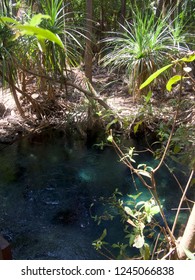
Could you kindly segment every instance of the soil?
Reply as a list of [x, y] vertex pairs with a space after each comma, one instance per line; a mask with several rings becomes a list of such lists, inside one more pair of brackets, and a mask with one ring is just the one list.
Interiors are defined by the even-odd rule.
[[[50, 125], [59, 125], [63, 124], [68, 112], [75, 112], [75, 107], [82, 106], [81, 104], [84, 99], [84, 95], [77, 91], [68, 88], [68, 92], [71, 92], [70, 96], [66, 95], [64, 99], [64, 91], [60, 90], [57, 86], [55, 104], [52, 102], [46, 104], [44, 98], [41, 102], [47, 113], [47, 117], [37, 120], [36, 116], [31, 111], [29, 114], [29, 107], [19, 96], [23, 108], [26, 114], [27, 118], [23, 119], [18, 112], [12, 95], [9, 90], [0, 88], [0, 143], [9, 143], [15, 141], [19, 136]], [[140, 117], [143, 118], [143, 106], [144, 98], [135, 101], [132, 95], [130, 95], [125, 75], [114, 73], [109, 73], [107, 69], [95, 68], [93, 72], [93, 86], [97, 93], [99, 98], [103, 99], [119, 117], [128, 119], [129, 127], [139, 121]], [[179, 91], [179, 87], [177, 85], [171, 93], [166, 92], [160, 88], [153, 91], [153, 94], [149, 104], [145, 104], [144, 108], [145, 120], [147, 122], [147, 126], [153, 130], [156, 123], [160, 121], [168, 122], [173, 117], [175, 104], [174, 103]], [[180, 115], [182, 122], [188, 125], [195, 125], [195, 89], [191, 83], [186, 82], [182, 94], [182, 98], [185, 109]], [[76, 68], [72, 73], [72, 78], [76, 84], [83, 87], [83, 72]], [[36, 90], [31, 79], [31, 83], [28, 86], [28, 90], [32, 91], [32, 97], [37, 98]]]

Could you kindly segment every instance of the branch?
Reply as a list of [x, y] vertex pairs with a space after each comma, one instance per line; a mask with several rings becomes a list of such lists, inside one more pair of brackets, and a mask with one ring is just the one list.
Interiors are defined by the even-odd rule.
[[190, 185], [190, 183], [194, 174], [194, 170], [192, 170], [186, 186], [180, 201], [177, 211], [174, 222], [172, 229], [172, 234], [174, 234], [174, 232], [177, 222], [179, 214], [181, 207], [182, 204], [186, 196], [186, 193]]

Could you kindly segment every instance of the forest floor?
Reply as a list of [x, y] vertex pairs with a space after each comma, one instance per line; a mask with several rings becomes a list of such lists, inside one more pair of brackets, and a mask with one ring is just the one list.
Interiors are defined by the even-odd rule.
[[[172, 92], [168, 93], [161, 89], [154, 90], [152, 97], [149, 103], [144, 105], [144, 98], [134, 101], [133, 96], [129, 94], [128, 90], [127, 81], [124, 74], [109, 73], [107, 69], [95, 68], [93, 72], [93, 85], [99, 97], [105, 101], [111, 108], [113, 112], [117, 114], [122, 118], [124, 117], [133, 122], [145, 113], [146, 118], [150, 118], [152, 122], [158, 121], [162, 121], [166, 122], [172, 118], [174, 114], [175, 101], [178, 95], [179, 89], [177, 85]], [[31, 118], [22, 119], [16, 107], [13, 97], [9, 90], [0, 88], [0, 142], [9, 143], [15, 140], [18, 135], [23, 133], [25, 131], [29, 132], [34, 131], [35, 127], [39, 127], [43, 124], [43, 120], [40, 122], [35, 121]], [[186, 125], [195, 125], [195, 87], [190, 83], [186, 83], [182, 92], [183, 110], [179, 116]], [[53, 111], [45, 121], [55, 123], [55, 121], [59, 124], [64, 121], [64, 115], [57, 112], [58, 108], [52, 107], [51, 103], [49, 110]], [[71, 94], [71, 97], [68, 103], [70, 108], [73, 104], [74, 109], [76, 103], [79, 107], [78, 103], [82, 101], [78, 95], [81, 96], [78, 92]], [[76, 69], [74, 73], [74, 82], [82, 86], [82, 76], [80, 70]], [[64, 92], [57, 93], [58, 102], [60, 105], [60, 110], [66, 110], [66, 106], [64, 105], [65, 99], [61, 98]], [[24, 102], [22, 105], [25, 111], [28, 110]], [[29, 85], [29, 88], [32, 89], [33, 85]], [[147, 125], [151, 125], [150, 120], [149, 120]]]

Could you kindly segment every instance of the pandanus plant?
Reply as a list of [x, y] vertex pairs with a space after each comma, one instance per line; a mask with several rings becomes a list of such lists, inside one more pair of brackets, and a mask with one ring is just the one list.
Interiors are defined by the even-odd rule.
[[[7, 82], [12, 85], [12, 90], [17, 107], [22, 117], [24, 117], [24, 113], [19, 101], [17, 94], [18, 90], [31, 102], [35, 110], [38, 108], [35, 102], [30, 95], [27, 94], [16, 87], [18, 74], [19, 71], [24, 71], [37, 73], [39, 77], [39, 83], [42, 84], [41, 76], [52, 76], [53, 79], [59, 75], [64, 75], [67, 65], [73, 64], [75, 51], [72, 50], [77, 47], [77, 49], [81, 47], [78, 39], [70, 32], [75, 29], [70, 30], [66, 29], [66, 24], [63, 2], [62, 0], [55, 0], [51, 1], [42, 2], [42, 10], [50, 14], [36, 14], [30, 18], [26, 15], [22, 20], [24, 23], [9, 17], [0, 17], [1, 27], [8, 30], [12, 37], [5, 42], [12, 42], [12, 51], [10, 52], [5, 44], [3, 46], [6, 51], [3, 62], [8, 67], [9, 65], [9, 70], [3, 70], [2, 75], [7, 76]], [[49, 95], [49, 89], [45, 88], [48, 94], [48, 98], [55, 98], [54, 94]], [[80, 32], [75, 31], [75, 34], [80, 35]], [[12, 65], [13, 69], [10, 68], [10, 63], [13, 62]], [[10, 53], [10, 57], [8, 59], [8, 53]], [[14, 72], [16, 74], [13, 78]]]
[[107, 54], [102, 59], [103, 66], [109, 66], [113, 70], [122, 68], [125, 69], [129, 82], [129, 91], [134, 94], [134, 98], [139, 91], [140, 86], [150, 75], [167, 62], [172, 60], [182, 52], [182, 54], [188, 51], [188, 47], [186, 43], [186, 36], [183, 26], [183, 21], [179, 20], [179, 14], [175, 19], [170, 22], [172, 11], [169, 11], [166, 17], [161, 16], [157, 19], [153, 10], [149, 9], [143, 12], [139, 9], [135, 7], [133, 13], [132, 19], [125, 22], [125, 25], [121, 25], [122, 32], [112, 32], [110, 36], [102, 41], [106, 44], [102, 52]]

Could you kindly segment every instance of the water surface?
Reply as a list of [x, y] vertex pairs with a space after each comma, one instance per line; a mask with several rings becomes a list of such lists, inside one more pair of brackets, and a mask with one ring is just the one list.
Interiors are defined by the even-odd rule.
[[[104, 222], [99, 226], [91, 219], [89, 211], [91, 203], [96, 203], [100, 196], [109, 196], [117, 188], [124, 193], [124, 198], [127, 193], [136, 194], [129, 171], [119, 160], [113, 148], [107, 148], [102, 151], [93, 146], [89, 148], [81, 141], [71, 141], [66, 137], [53, 134], [47, 136], [21, 140], [0, 151], [0, 232], [12, 245], [14, 259], [101, 259], [105, 258], [97, 253], [92, 246], [92, 241], [98, 238], [105, 227], [109, 228], [108, 238], [110, 242], [119, 242], [123, 233], [119, 223]], [[159, 191], [165, 210], [171, 219], [171, 208], [177, 207], [180, 194], [173, 178], [167, 175], [166, 170], [158, 174]], [[143, 161], [154, 163], [149, 155], [141, 157]], [[145, 198], [150, 198], [150, 194], [141, 186], [139, 191], [143, 191]], [[94, 210], [100, 213], [101, 209], [94, 208]], [[171, 192], [167, 197], [167, 190]]]

